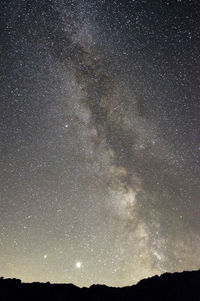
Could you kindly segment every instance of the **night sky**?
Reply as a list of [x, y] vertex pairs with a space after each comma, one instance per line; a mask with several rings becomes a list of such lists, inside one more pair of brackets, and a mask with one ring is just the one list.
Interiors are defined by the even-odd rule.
[[41, 281], [73, 283], [79, 286], [89, 286], [94, 283], [102, 283], [113, 286], [131, 285], [143, 278], [162, 273], [196, 269], [200, 268], [200, 72], [200, 2], [196, 0], [125, 0], [3, 0], [0, 9], [0, 252], [0, 276], [21, 278], [25, 282]]

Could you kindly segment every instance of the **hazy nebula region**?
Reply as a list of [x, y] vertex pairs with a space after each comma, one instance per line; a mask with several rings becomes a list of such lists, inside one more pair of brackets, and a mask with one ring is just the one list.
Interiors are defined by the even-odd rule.
[[199, 21], [200, 4], [196, 1], [150, 1], [140, 0], [124, 1], [90, 0], [34, 1], [2, 1], [0, 12], [2, 25], [0, 49], [1, 83], [0, 122], [0, 243], [1, 247], [0, 268], [2, 276], [20, 278], [24, 281], [70, 282], [80, 286], [89, 286], [95, 282], [115, 286], [130, 285], [145, 277], [166, 272], [198, 269], [200, 265], [200, 242], [199, 195], [200, 191], [199, 96]]

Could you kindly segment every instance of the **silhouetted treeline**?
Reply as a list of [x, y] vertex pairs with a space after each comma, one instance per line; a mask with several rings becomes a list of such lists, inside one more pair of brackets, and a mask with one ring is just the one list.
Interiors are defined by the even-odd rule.
[[141, 280], [138, 284], [129, 287], [117, 288], [108, 287], [104, 285], [93, 285], [89, 288], [79, 288], [72, 284], [56, 284], [33, 282], [35, 283], [23, 283], [18, 279], [8, 279], [0, 278], [0, 301], [19, 300], [23, 301], [34, 300], [36, 301], [51, 300], [59, 301], [64, 300], [90, 300], [96, 301], [100, 300], [104, 301], [109, 300], [138, 301], [136, 300], [147, 301], [155, 300], [166, 301], [200, 301], [200, 271], [191, 271], [193, 272], [173, 273], [175, 274], [166, 273], [160, 276], [155, 276], [151, 278]]

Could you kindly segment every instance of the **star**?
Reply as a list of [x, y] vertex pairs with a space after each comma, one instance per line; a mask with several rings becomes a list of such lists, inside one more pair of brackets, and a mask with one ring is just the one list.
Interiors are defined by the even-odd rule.
[[79, 269], [82, 267], [82, 262], [78, 261], [76, 263], [76, 268]]

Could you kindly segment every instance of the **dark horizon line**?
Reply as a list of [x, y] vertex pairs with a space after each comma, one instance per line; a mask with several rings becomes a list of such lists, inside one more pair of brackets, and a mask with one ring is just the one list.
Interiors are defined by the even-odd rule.
[[82, 288], [89, 289], [92, 287], [98, 286], [110, 288], [124, 288], [133, 287], [137, 286], [140, 282], [153, 279], [158, 279], [163, 277], [176, 275], [187, 274], [191, 273], [198, 272], [200, 273], [200, 269], [196, 269], [198, 270], [185, 270], [181, 272], [166, 272], [159, 275], [157, 274], [154, 275], [146, 278], [143, 278], [136, 283], [131, 285], [123, 286], [111, 286], [104, 284], [94, 283], [88, 287], [84, 286], [81, 287], [73, 283], [51, 283], [50, 281], [44, 282], [37, 281], [29, 282], [23, 282], [21, 279], [17, 278], [4, 278], [4, 276], [0, 276], [0, 282], [3, 281], [16, 281], [18, 285], [19, 284], [30, 284], [53, 285], [67, 285], [82, 289]]

